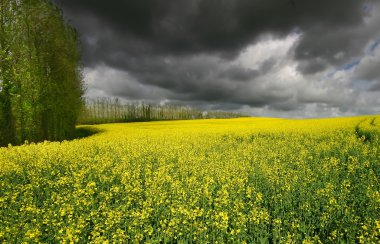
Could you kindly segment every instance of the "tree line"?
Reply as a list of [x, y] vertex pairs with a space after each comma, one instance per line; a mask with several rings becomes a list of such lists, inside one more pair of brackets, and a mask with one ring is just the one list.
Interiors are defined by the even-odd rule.
[[237, 113], [220, 111], [202, 111], [196, 108], [188, 106], [168, 104], [163, 105], [140, 103], [122, 103], [119, 99], [103, 98], [98, 98], [94, 99], [86, 99], [79, 120], [79, 124], [97, 124], [108, 123], [131, 122], [156, 121], [167, 120], [182, 120], [197, 119], [220, 118], [230, 118], [245, 117], [242, 115]]
[[74, 135], [78, 115], [81, 110], [83, 89], [80, 65], [81, 58], [76, 31], [66, 23], [60, 10], [49, 0], [0, 0], [0, 146], [10, 143], [17, 144], [25, 141], [60, 140], [69, 138]]

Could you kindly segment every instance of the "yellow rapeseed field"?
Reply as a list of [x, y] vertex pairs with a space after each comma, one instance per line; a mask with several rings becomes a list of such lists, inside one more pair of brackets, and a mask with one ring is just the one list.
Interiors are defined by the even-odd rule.
[[75, 243], [174, 243], [321, 243], [358, 242], [363, 243], [380, 242], [380, 116], [363, 116], [349, 118], [296, 120], [261, 118], [248, 118], [224, 120], [207, 120], [114, 124], [81, 127], [85, 129], [98, 130], [97, 134], [73, 141], [40, 143], [0, 149], [0, 243], [54, 243], [58, 242]]

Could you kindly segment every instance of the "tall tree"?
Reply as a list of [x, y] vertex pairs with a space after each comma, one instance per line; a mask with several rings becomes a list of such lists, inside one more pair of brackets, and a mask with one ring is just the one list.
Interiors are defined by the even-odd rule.
[[60, 140], [72, 137], [75, 131], [75, 125], [82, 102], [83, 87], [81, 74], [80, 55], [77, 35], [74, 29], [67, 25], [60, 10], [48, 0], [1, 0], [0, 33], [1, 56], [0, 71], [1, 88], [0, 99], [0, 145], [22, 141]]

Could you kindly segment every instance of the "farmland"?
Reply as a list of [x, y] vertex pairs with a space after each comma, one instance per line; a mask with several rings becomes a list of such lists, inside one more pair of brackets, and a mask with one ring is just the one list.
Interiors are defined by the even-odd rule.
[[380, 116], [363, 116], [349, 118], [295, 120], [264, 118], [251, 118], [112, 124], [80, 127], [80, 129], [98, 132], [88, 137], [71, 141], [30, 144], [14, 147], [0, 148], [0, 242], [117, 242], [148, 242], [152, 243], [179, 242], [224, 243], [229, 242], [266, 243], [291, 242], [318, 243], [357, 242], [364, 243], [380, 241]]

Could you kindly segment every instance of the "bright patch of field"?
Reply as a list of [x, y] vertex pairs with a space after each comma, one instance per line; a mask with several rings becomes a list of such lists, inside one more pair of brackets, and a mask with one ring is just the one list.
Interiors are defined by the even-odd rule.
[[271, 243], [284, 242], [361, 242], [366, 243], [380, 241], [380, 116], [375, 116], [333, 119], [295, 120], [255, 118], [224, 120], [211, 120], [113, 124], [92, 126], [102, 132], [92, 136], [71, 142], [34, 144], [0, 149], [0, 242], [57, 242], [61, 241], [86, 242], [149, 242], [153, 243], [174, 242], [198, 242], [202, 243], [229, 242]]

